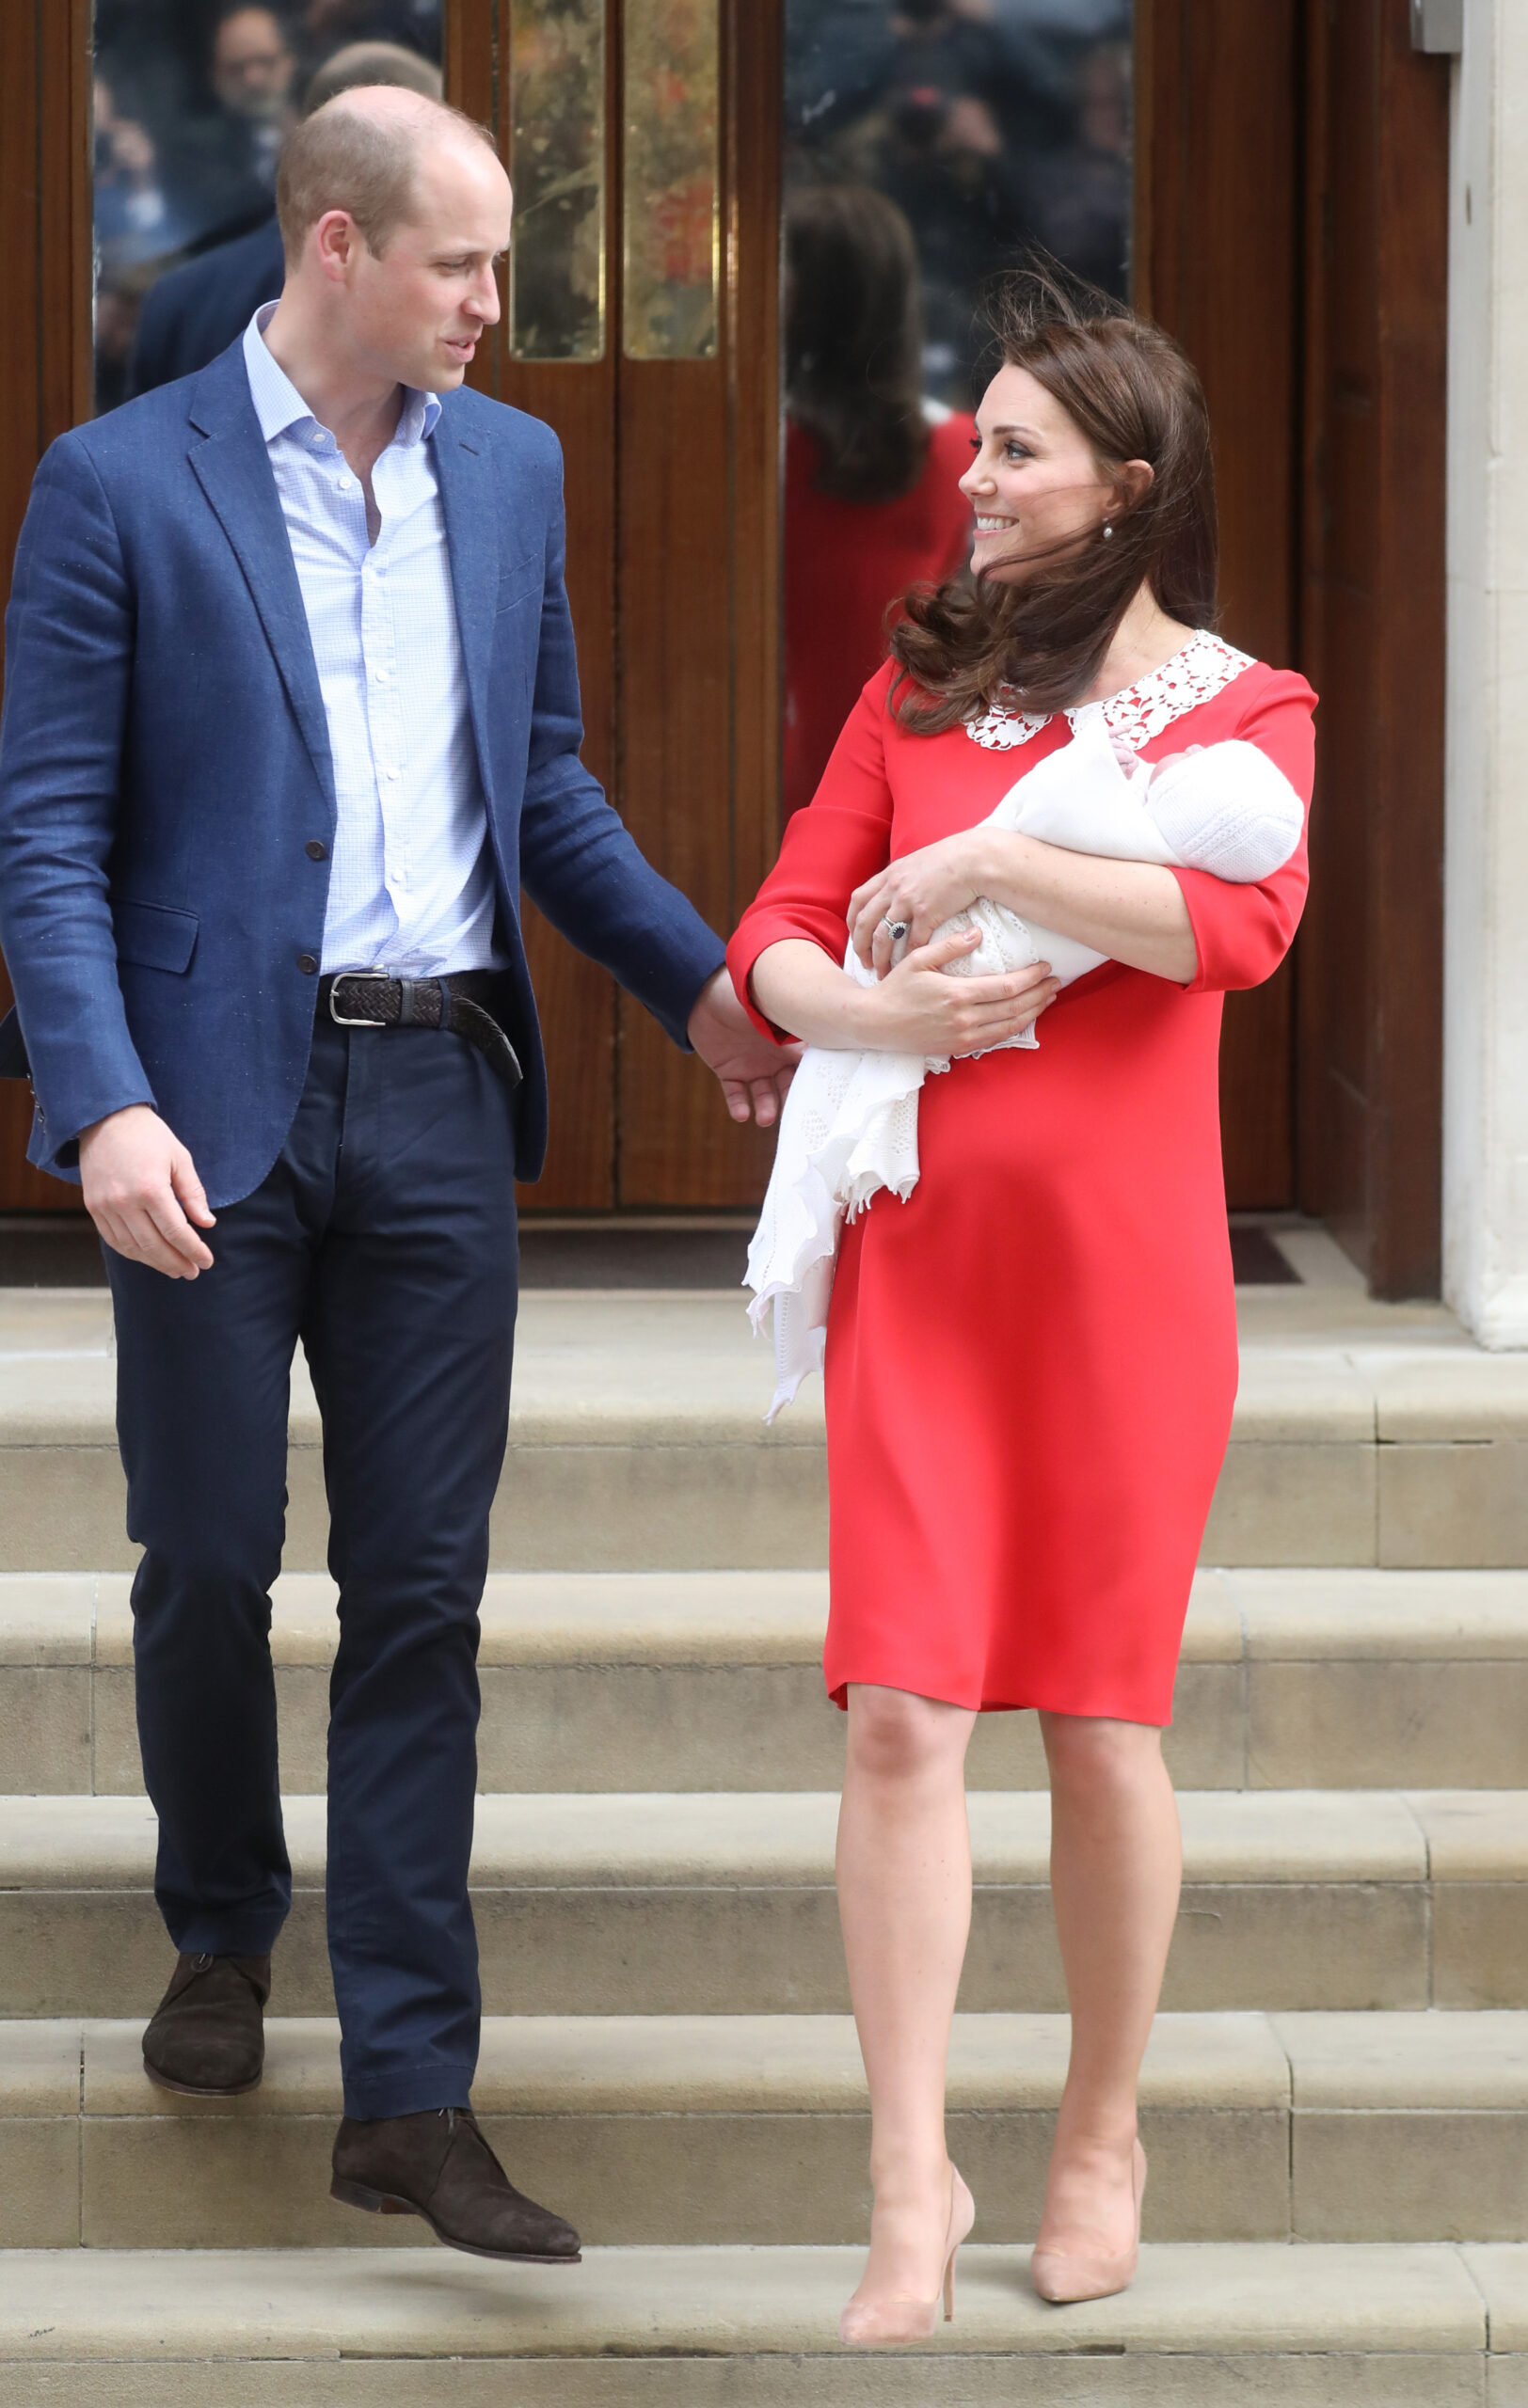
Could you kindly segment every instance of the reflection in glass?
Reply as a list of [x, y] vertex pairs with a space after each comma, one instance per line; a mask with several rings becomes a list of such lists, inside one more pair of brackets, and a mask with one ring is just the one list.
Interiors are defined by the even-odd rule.
[[514, 357], [531, 360], [598, 359], [604, 353], [605, 264], [605, 0], [512, 0], [510, 18], [512, 151], [515, 212], [511, 257], [510, 348]]
[[1075, 272], [1122, 298], [1127, 293], [1130, 219], [1130, 0], [787, 0], [787, 182], [868, 182], [899, 203], [913, 227], [922, 274], [926, 390], [955, 405], [970, 404], [979, 340], [975, 328], [981, 288], [1037, 244]]
[[[95, 0], [93, 87], [96, 410], [205, 364], [235, 337], [260, 302], [279, 293], [283, 265], [273, 215], [276, 174], [282, 142], [302, 111], [352, 83], [391, 82], [438, 93], [442, 0], [300, 0], [300, 5], [244, 5], [244, 0]], [[177, 283], [148, 296], [172, 270]]]
[[1131, 0], [787, 0], [785, 387], [785, 810], [808, 802], [858, 690], [885, 657], [885, 621], [910, 585], [959, 574], [966, 558], [972, 516], [956, 483], [970, 462], [971, 411], [982, 387], [980, 296], [991, 277], [1038, 247], [1109, 293], [1129, 293]]
[[806, 185], [790, 194], [786, 215], [784, 317], [786, 367], [784, 808], [787, 815], [809, 801], [846, 718], [883, 657], [887, 601], [919, 580], [941, 581], [964, 566], [972, 516], [957, 483], [971, 462], [972, 420], [923, 397], [918, 263], [911, 226], [898, 205], [867, 184]]
[[710, 357], [717, 349], [720, 225], [719, 192], [719, 0], [627, 0], [625, 18], [624, 349], [629, 357], [654, 359]]

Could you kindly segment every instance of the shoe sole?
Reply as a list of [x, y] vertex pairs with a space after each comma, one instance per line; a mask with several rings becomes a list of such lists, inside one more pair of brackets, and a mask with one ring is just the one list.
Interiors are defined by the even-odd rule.
[[442, 2244], [466, 2254], [498, 2262], [513, 2262], [554, 2266], [572, 2266], [581, 2263], [581, 2252], [566, 2255], [485, 2248], [458, 2239], [444, 2230], [423, 2209], [398, 2194], [383, 2193], [338, 2177], [331, 2181], [330, 2196], [335, 2202], [374, 2213], [415, 2216], [426, 2222]]
[[250, 2082], [230, 2087], [195, 2085], [175, 2080], [154, 2067], [145, 2055], [142, 2061], [146, 2076], [154, 2086], [176, 2095], [196, 2098], [230, 2098], [247, 2095], [259, 2087], [263, 2080], [263, 2068]]

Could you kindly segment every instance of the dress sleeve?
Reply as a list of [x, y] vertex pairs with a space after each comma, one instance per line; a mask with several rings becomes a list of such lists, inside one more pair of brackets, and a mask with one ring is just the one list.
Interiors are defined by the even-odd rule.
[[[1295, 852], [1281, 868], [1260, 882], [1234, 883], [1188, 867], [1174, 870], [1185, 898], [1198, 948], [1199, 971], [1184, 990], [1190, 993], [1247, 989], [1264, 982], [1283, 959], [1297, 926], [1308, 887], [1307, 821]], [[1314, 746], [1313, 719], [1317, 698], [1304, 679], [1294, 673], [1263, 671], [1235, 727], [1225, 732], [1260, 748], [1288, 780], [1309, 811], [1313, 777]]]
[[803, 939], [819, 944], [837, 967], [842, 962], [847, 938], [847, 909], [854, 889], [890, 860], [892, 800], [885, 767], [884, 736], [891, 666], [886, 663], [867, 685], [837, 740], [812, 802], [788, 819], [778, 861], [743, 915], [727, 951], [735, 989], [760, 1031], [779, 1042], [792, 1041], [755, 1008], [748, 984], [755, 964], [767, 947], [785, 939]]

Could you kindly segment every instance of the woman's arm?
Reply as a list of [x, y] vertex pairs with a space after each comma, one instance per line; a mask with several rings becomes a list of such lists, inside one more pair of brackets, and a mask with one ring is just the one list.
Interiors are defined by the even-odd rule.
[[876, 987], [862, 987], [810, 940], [788, 938], [768, 944], [758, 955], [749, 976], [753, 1002], [770, 1022], [814, 1045], [835, 1050], [961, 1055], [992, 1048], [1029, 1026], [1054, 997], [1058, 987], [1043, 961], [1000, 976], [947, 976], [943, 965], [975, 949], [981, 933], [975, 928], [910, 952]]
[[892, 940], [887, 922], [909, 922], [911, 945], [922, 945], [942, 922], [980, 895], [1119, 961], [1184, 985], [1195, 979], [1200, 965], [1192, 924], [1177, 877], [1165, 866], [1092, 857], [984, 824], [895, 861], [856, 890], [850, 905], [850, 918], [855, 951], [884, 977], [891, 962]]
[[1198, 974], [1198, 953], [1189, 914], [1177, 879], [1168, 867], [1077, 853], [1011, 832], [990, 831], [979, 865], [988, 881], [981, 891], [1024, 919], [1035, 921], [1128, 965], [1183, 985]]

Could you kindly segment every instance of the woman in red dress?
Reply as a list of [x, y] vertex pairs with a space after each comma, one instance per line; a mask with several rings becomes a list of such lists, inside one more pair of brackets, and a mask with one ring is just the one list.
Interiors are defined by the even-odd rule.
[[[976, 511], [975, 587], [916, 596], [844, 730], [812, 805], [789, 822], [780, 860], [733, 940], [731, 969], [765, 1026], [820, 1046], [964, 1056], [920, 1093], [918, 1181], [905, 1203], [883, 1191], [843, 1234], [826, 1350], [832, 1597], [825, 1674], [850, 1722], [837, 1875], [852, 1999], [871, 2093], [874, 2207], [868, 2264], [842, 2324], [846, 2341], [881, 2345], [924, 2335], [972, 2209], [945, 2148], [945, 2065], [971, 1908], [963, 1758], [979, 1712], [1037, 1707], [1051, 1773], [1053, 1893], [1072, 2014], [1072, 2054], [1031, 2273], [1047, 2299], [1083, 2299], [1124, 2287], [1135, 2268], [1144, 2162], [1136, 2135], [1137, 2083], [1175, 1918], [1182, 1861], [1176, 1809], [1161, 1752], [1191, 1576], [1230, 1428], [1238, 1356], [1218, 1133], [1218, 1050], [1222, 991], [1265, 979], [1289, 946], [1306, 890], [1305, 846], [1263, 883], [1088, 856], [979, 825], [1018, 776], [1070, 740], [1067, 708], [1103, 700], [1109, 727], [1149, 762], [1234, 737], [1261, 748], [1308, 802], [1313, 697], [1302, 679], [1252, 661], [1214, 637], [1215, 535], [1207, 424], [1194, 372], [1168, 339], [1138, 319], [1020, 289], [999, 327], [1004, 362], [984, 396], [964, 490]], [[941, 974], [970, 940], [930, 935], [979, 895], [1110, 957], [1058, 994], [1043, 963], [998, 978]], [[881, 983], [861, 988], [842, 969], [845, 922]], [[1039, 1050], [983, 1051], [1040, 1017]]]

